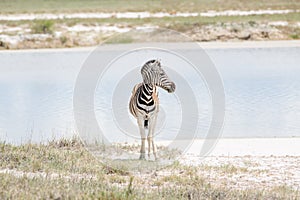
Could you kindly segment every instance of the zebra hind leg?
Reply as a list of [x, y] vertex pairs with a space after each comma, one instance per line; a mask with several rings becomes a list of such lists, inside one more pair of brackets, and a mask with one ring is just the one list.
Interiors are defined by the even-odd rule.
[[148, 158], [150, 158], [151, 152], [151, 147], [153, 152], [154, 158], [156, 161], [157, 159], [157, 153], [156, 155], [157, 151], [156, 146], [155, 144], [152, 135], [151, 137], [149, 136], [147, 137], [148, 145]]
[[150, 160], [151, 148], [151, 139], [148, 135], [147, 139], [148, 145], [148, 157]]
[[145, 160], [145, 138], [141, 138], [141, 146], [140, 155], [139, 159], [141, 160]]
[[151, 141], [152, 142], [153, 154], [156, 161], [158, 160], [157, 153], [156, 155], [157, 151], [156, 146], [154, 142], [153, 137]]

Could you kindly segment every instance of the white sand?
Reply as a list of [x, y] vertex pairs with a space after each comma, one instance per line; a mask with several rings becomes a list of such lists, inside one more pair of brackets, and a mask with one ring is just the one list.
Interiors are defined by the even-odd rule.
[[223, 11], [211, 11], [198, 13], [182, 12], [175, 13], [161, 12], [154, 13], [146, 12], [126, 12], [104, 13], [62, 13], [56, 14], [46, 13], [40, 14], [42, 13], [20, 14], [0, 14], [0, 20], [14, 21], [23, 20], [49, 19], [65, 19], [63, 18], [69, 19], [78, 18], [82, 19], [95, 18], [101, 19], [106, 18], [151, 18], [174, 17], [192, 17], [201, 16], [205, 17], [226, 16], [238, 16], [259, 15], [286, 14], [288, 13], [299, 12], [299, 10], [252, 10], [248, 11], [236, 10], [227, 10]]
[[[199, 15], [207, 17], [224, 16], [241, 16], [258, 15], [264, 15], [269, 14], [267, 15], [276, 14], [288, 14], [286, 13], [296, 12], [293, 10], [252, 10], [248, 11], [234, 10], [227, 10], [223, 11], [209, 11], [205, 13], [202, 13]], [[295, 11], [298, 12], [298, 10]]]
[[[215, 146], [212, 150], [209, 156], [300, 156], [300, 138], [242, 138], [238, 139], [222, 139], [218, 140]], [[191, 154], [196, 155], [200, 153], [204, 140], [195, 140], [187, 152], [187, 154]]]
[[220, 185], [225, 187], [242, 189], [262, 187], [265, 188], [286, 185], [298, 190], [300, 183], [300, 138], [246, 138], [242, 139], [220, 139], [210, 154], [206, 157], [197, 156], [199, 153], [204, 140], [196, 140], [187, 153], [178, 161], [182, 164], [196, 166], [200, 167], [199, 174], [207, 179], [213, 184]]

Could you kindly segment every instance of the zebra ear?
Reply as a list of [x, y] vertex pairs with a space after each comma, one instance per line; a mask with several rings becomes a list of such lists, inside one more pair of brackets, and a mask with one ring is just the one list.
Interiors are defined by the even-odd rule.
[[156, 62], [157, 63], [160, 68], [161, 66], [161, 59], [157, 59]]

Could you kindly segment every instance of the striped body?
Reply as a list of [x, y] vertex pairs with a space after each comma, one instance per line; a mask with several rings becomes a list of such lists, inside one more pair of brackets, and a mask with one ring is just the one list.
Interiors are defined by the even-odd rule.
[[147, 121], [152, 115], [157, 113], [159, 110], [159, 101], [156, 86], [151, 86], [153, 85], [140, 83], [136, 85], [135, 84], [134, 90], [133, 88], [131, 99], [130, 97], [129, 108], [130, 112], [136, 119], [139, 115], [144, 116], [145, 124], [146, 127], [147, 125]]

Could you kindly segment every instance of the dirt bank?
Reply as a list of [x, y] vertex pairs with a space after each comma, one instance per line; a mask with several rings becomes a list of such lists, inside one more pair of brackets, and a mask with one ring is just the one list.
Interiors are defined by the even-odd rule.
[[[0, 25], [0, 48], [5, 49], [25, 49], [48, 48], [66, 48], [92, 46], [98, 45], [115, 34], [123, 33], [135, 29], [149, 31], [154, 30], [153, 35], [158, 36], [156, 28], [165, 28], [174, 30], [185, 34], [195, 41], [201, 42], [222, 41], [220, 42], [237, 41], [259, 41], [299, 39], [300, 31], [300, 22], [279, 21], [267, 22], [257, 22], [253, 21], [243, 22], [220, 22], [208, 24], [194, 23], [186, 25], [179, 25], [167, 23], [162, 25], [157, 25], [149, 23], [141, 25], [135, 25], [123, 23], [118, 24], [106, 23], [78, 23], [74, 24], [58, 23], [52, 24], [46, 21], [39, 24], [22, 23], [17, 25], [5, 24]], [[113, 41], [109, 43], [121, 43], [144, 42], [149, 42], [150, 38], [141, 38], [138, 36], [126, 37]], [[170, 42], [181, 42], [175, 41], [172, 35], [164, 35], [159, 41]]]

